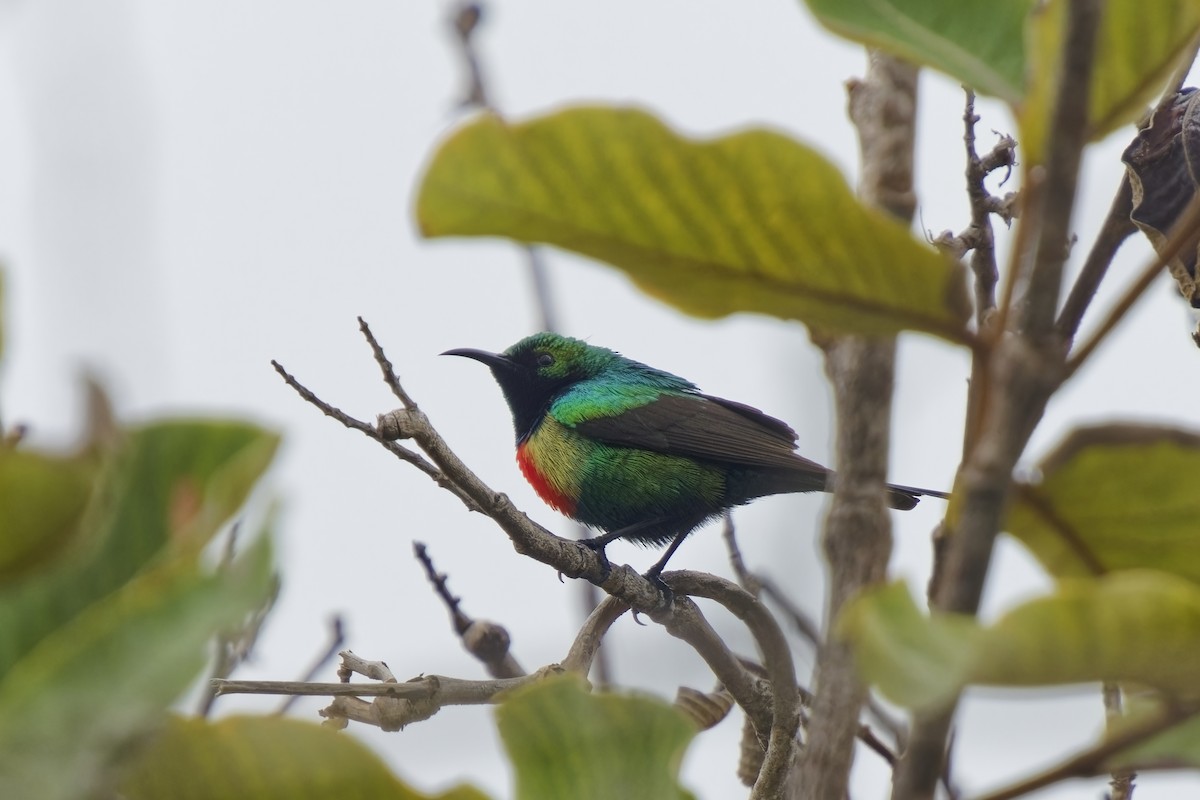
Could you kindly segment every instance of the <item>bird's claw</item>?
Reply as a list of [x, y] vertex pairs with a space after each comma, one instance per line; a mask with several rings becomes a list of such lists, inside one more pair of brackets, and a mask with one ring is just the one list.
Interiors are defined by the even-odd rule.
[[595, 555], [599, 562], [601, 573], [599, 579], [593, 582], [598, 585], [603, 583], [608, 578], [612, 571], [612, 567], [605, 551], [607, 542], [600, 538], [587, 538], [578, 540], [579, 544], [586, 548]]
[[[655, 613], [669, 610], [673, 606], [674, 592], [670, 587], [661, 577], [659, 570], [652, 569], [641, 576], [653, 585], [659, 593], [660, 598], [653, 611]], [[639, 612], [637, 609], [633, 609], [632, 615], [635, 622], [640, 625], [646, 625], [638, 619]]]

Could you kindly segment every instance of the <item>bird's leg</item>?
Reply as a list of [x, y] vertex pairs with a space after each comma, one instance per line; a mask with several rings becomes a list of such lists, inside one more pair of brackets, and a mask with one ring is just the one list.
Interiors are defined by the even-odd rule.
[[666, 588], [665, 583], [662, 583], [660, 576], [670, 559], [690, 533], [691, 528], [675, 535], [663, 555], [643, 576], [649, 580], [656, 581]]
[[[617, 539], [626, 538], [637, 541], [640, 534], [648, 529], [660, 527], [665, 522], [664, 518], [649, 519], [608, 532], [602, 535], [578, 540], [580, 544], [596, 553], [601, 562], [603, 578], [598, 582], [603, 582], [611, 571], [611, 565], [605, 553], [606, 546]], [[693, 526], [688, 526], [683, 534], [676, 535], [663, 558], [648, 572], [644, 576], [658, 587], [668, 601], [671, 597], [669, 588], [658, 577], [670, 557]]]
[[580, 539], [579, 543], [595, 553], [600, 562], [602, 574], [601, 583], [608, 577], [612, 568], [605, 551], [608, 544], [621, 537], [628, 528], [622, 529], [599, 536]]
[[655, 585], [663, 596], [664, 604], [669, 606], [673, 599], [673, 590], [662, 580], [661, 575], [670, 559], [691, 531], [691, 527], [675, 535], [661, 558], [642, 576]]

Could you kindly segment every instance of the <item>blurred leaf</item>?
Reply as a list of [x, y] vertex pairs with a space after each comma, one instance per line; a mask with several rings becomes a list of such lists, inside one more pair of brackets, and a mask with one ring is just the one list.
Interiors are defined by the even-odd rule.
[[402, 784], [379, 758], [355, 737], [307, 722], [280, 717], [237, 716], [210, 723], [201, 719], [171, 719], [166, 729], [136, 761], [122, 783], [122, 795], [130, 800], [228, 800], [292, 800], [296, 798], [337, 798], [341, 800], [486, 800], [485, 794], [464, 786], [433, 796], [419, 793]]
[[[1183, 766], [1200, 767], [1200, 717], [1191, 715], [1168, 727], [1159, 734], [1146, 739], [1134, 746], [1120, 751], [1105, 762], [1105, 769], [1114, 770], [1131, 767], [1142, 769], [1153, 767], [1178, 767]], [[1155, 727], [1170, 718], [1171, 710], [1166, 707], [1161, 696], [1135, 692], [1125, 694], [1126, 715], [1110, 721], [1109, 729], [1106, 733], [1106, 740], [1151, 726]]]
[[[1200, 29], [1200, 0], [1107, 0], [1096, 46], [1095, 66], [1091, 81], [1089, 105], [1089, 140], [1097, 140], [1121, 126], [1136, 121], [1161, 92]], [[1065, 1], [1055, 0], [1032, 14], [1029, 38], [1029, 81], [1024, 100], [1017, 105], [1024, 159], [1029, 166], [1045, 158], [1046, 137], [1056, 96], [1063, 43]]]
[[0, 447], [0, 583], [12, 580], [54, 559], [75, 539], [99, 469], [96, 459], [86, 456], [60, 457]]
[[234, 625], [261, 603], [271, 577], [269, 543], [264, 539], [217, 575], [198, 574], [194, 561], [172, 560], [144, 572], [116, 592], [95, 603], [41, 641], [15, 664], [0, 683], [0, 797], [36, 797], [42, 800], [80, 798], [110, 784], [117, 758], [158, 723], [169, 705], [194, 680], [207, 661], [207, 643], [218, 628]]
[[971, 618], [940, 614], [930, 618], [919, 611], [902, 583], [867, 592], [852, 602], [839, 620], [838, 633], [853, 643], [860, 669], [890, 700], [910, 708], [934, 708], [949, 701], [968, 684], [1015, 687], [1070, 684], [1106, 680], [1146, 684], [1179, 694], [1195, 694], [1195, 665], [1200, 662], [1200, 587], [1180, 578], [1151, 570], [1130, 570], [1095, 579], [1064, 579], [1053, 594], [1022, 604], [988, 627], [981, 627]]
[[0, 585], [0, 677], [38, 642], [98, 600], [121, 587], [154, 560], [171, 554], [193, 558], [210, 538], [241, 507], [260, 474], [266, 469], [278, 444], [277, 436], [254, 426], [231, 422], [178, 421], [157, 423], [132, 430], [111, 458], [101, 478], [99, 507], [89, 511], [84, 523], [95, 527], [81, 533], [87, 547], [73, 548], [59, 563], [24, 580]]
[[1196, 476], [1200, 474], [1200, 436], [1175, 429], [1154, 426], [1110, 425], [1076, 430], [1041, 464], [1041, 483], [1018, 486], [1004, 529], [1024, 543], [1051, 574], [1058, 577], [1092, 575], [1115, 570], [1143, 567], [1174, 573], [1200, 584], [1200, 492], [1196, 492]]
[[970, 309], [963, 268], [912, 237], [906, 227], [858, 202], [837, 169], [817, 153], [781, 134], [757, 129], [701, 143], [680, 137], [651, 115], [634, 109], [573, 108], [513, 126], [492, 115], [478, 116], [441, 145], [424, 177], [417, 203], [417, 217], [424, 236], [503, 236], [524, 242], [545, 242], [607, 262], [626, 272], [643, 290], [692, 314], [711, 317], [752, 310], [833, 330], [884, 334], [912, 328], [961, 342]]
[[496, 710], [500, 732], [516, 771], [516, 800], [658, 800], [693, 797], [676, 782], [680, 760], [696, 729], [679, 712], [662, 702], [650, 698], [610, 694], [593, 695], [585, 691], [578, 679], [566, 676], [547, 680], [515, 693]]
[[931, 708], [951, 700], [968, 680], [973, 649], [980, 634], [979, 626], [970, 617], [942, 614], [929, 617], [917, 607], [905, 583], [895, 582], [864, 593], [845, 607], [837, 622], [837, 635], [853, 643], [856, 662], [865, 679], [874, 684], [891, 701], [911, 708]]
[[1022, 97], [1025, 81], [1025, 27], [1032, 0], [861, 0], [805, 0], [819, 21], [835, 33], [868, 46], [884, 50], [915, 63], [933, 67], [980, 92], [1015, 103]]

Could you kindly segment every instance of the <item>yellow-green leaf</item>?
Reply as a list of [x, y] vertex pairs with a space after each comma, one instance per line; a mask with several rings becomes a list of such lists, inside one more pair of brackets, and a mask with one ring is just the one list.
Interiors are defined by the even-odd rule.
[[1051, 574], [1059, 577], [1101, 574], [1109, 571], [1143, 567], [1174, 573], [1200, 584], [1200, 493], [1196, 489], [1196, 476], [1200, 474], [1200, 435], [1158, 426], [1113, 425], [1080, 429], [1072, 433], [1040, 466], [1041, 482], [1018, 486], [1004, 529], [1025, 544]]
[[[1136, 121], [1161, 92], [1200, 29], [1200, 0], [1106, 0], [1096, 45], [1095, 65], [1089, 90], [1089, 140], [1097, 140], [1123, 125]], [[1028, 52], [1028, 82], [1024, 99], [1016, 105], [1021, 129], [1020, 139], [1027, 165], [1041, 162], [1045, 154], [1047, 133], [1057, 92], [1064, 33], [1065, 0], [1054, 0], [1031, 15]]]
[[26, 573], [52, 560], [75, 540], [98, 472], [97, 460], [87, 456], [55, 456], [23, 450], [8, 449], [0, 445], [0, 583]]
[[279, 717], [235, 716], [211, 723], [201, 719], [173, 719], [136, 760], [121, 783], [122, 796], [134, 800], [229, 800], [292, 800], [337, 798], [348, 800], [487, 800], [484, 794], [465, 786], [432, 796], [413, 791], [394, 776], [380, 758], [352, 736], [311, 723]]
[[499, 729], [516, 771], [516, 800], [659, 800], [692, 798], [678, 783], [677, 776], [681, 757], [696, 729], [682, 714], [667, 704], [647, 697], [586, 693], [578, 679], [565, 676], [548, 680], [515, 693], [496, 710]]
[[963, 268], [914, 238], [904, 226], [858, 202], [837, 169], [814, 151], [780, 133], [753, 129], [709, 141], [693, 141], [678, 135], [648, 113], [632, 109], [590, 107], [570, 109], [516, 125], [485, 113], [463, 127], [440, 146], [423, 180], [417, 203], [418, 222], [425, 236], [503, 236], [520, 241], [551, 244], [607, 262], [626, 272], [645, 291], [690, 313], [709, 317], [749, 310], [813, 324], [830, 330], [885, 334], [913, 328], [954, 340], [963, 340], [969, 305]]
[[839, 620], [838, 633], [853, 644], [862, 674], [895, 703], [918, 709], [934, 708], [952, 700], [967, 685], [1026, 687], [1104, 681], [1132, 682], [1153, 686], [1177, 694], [1195, 695], [1195, 665], [1200, 662], [1200, 586], [1172, 575], [1149, 570], [1129, 570], [1096, 579], [1064, 579], [1054, 593], [1017, 606], [991, 626], [982, 627], [972, 618], [943, 614], [927, 615], [917, 609], [904, 584], [895, 584], [868, 592], [852, 601]]
[[915, 63], [933, 67], [980, 92], [1014, 102], [1022, 97], [1025, 80], [1024, 30], [1032, 0], [806, 0], [808, 6], [821, 23], [837, 34], [872, 47], [885, 50]]
[[915, 708], [933, 708], [951, 700], [968, 680], [973, 649], [981, 632], [972, 618], [955, 615], [941, 614], [930, 617], [916, 606], [907, 586], [902, 582], [895, 582], [864, 593], [845, 607], [837, 622], [837, 635], [853, 643], [857, 665], [867, 680], [876, 685], [883, 694], [895, 703]]
[[273, 456], [279, 436], [252, 425], [214, 420], [158, 422], [131, 430], [108, 460], [99, 488], [101, 509], [89, 510], [83, 522], [94, 527], [80, 534], [89, 546], [73, 548], [51, 568], [0, 586], [0, 677], [37, 642], [95, 602], [121, 587], [156, 558], [163, 558], [168, 549], [174, 557], [195, 558], [203, 546], [240, 507]]
[[207, 661], [209, 641], [217, 631], [236, 624], [263, 602], [271, 577], [269, 545], [264, 539], [227, 568], [216, 574], [202, 574], [194, 561], [173, 560], [141, 573], [116, 592], [95, 603], [50, 634], [16, 662], [0, 682], [0, 798], [36, 797], [40, 800], [71, 800], [86, 796], [98, 786], [110, 785], [116, 758], [158, 724], [169, 706], [197, 676]]

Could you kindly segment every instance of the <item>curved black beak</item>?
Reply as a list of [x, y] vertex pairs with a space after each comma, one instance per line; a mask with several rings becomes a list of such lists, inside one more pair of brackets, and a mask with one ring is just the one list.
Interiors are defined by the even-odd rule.
[[446, 351], [440, 354], [466, 357], [483, 363], [493, 370], [512, 371], [516, 365], [504, 355], [470, 348], [460, 348]]

